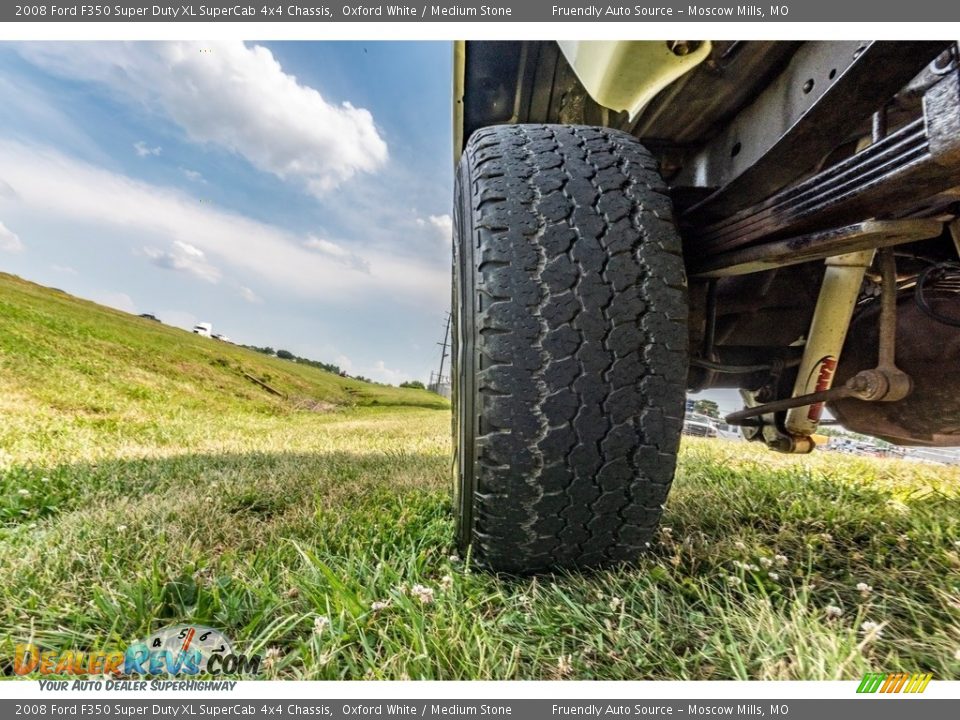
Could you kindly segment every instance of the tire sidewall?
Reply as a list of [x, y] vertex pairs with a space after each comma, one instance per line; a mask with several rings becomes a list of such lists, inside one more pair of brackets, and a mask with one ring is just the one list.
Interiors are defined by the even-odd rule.
[[453, 461], [452, 466], [453, 496], [456, 524], [455, 534], [458, 546], [465, 550], [471, 542], [473, 530], [473, 497], [476, 489], [474, 466], [475, 460], [474, 439], [476, 435], [476, 375], [477, 365], [475, 331], [475, 318], [477, 297], [473, 229], [473, 213], [469, 161], [465, 154], [456, 172], [454, 198], [454, 226], [452, 264], [452, 365], [451, 382]]

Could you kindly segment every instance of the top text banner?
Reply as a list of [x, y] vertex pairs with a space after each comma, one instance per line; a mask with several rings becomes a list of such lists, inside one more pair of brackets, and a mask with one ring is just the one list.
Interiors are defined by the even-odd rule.
[[502, 0], [423, 3], [388, 3], [375, 0], [354, 0], [346, 4], [319, 0], [241, 2], [221, 1], [158, 3], [136, 0], [118, 3], [88, 4], [67, 0], [29, 2], [0, 5], [0, 21], [5, 22], [294, 22], [317, 23], [348, 22], [511, 22], [706, 22], [960, 22], [960, 4], [954, 0], [864, 0], [839, 3], [834, 0], [807, 0], [777, 4], [738, 4], [713, 0], [697, 3], [679, 2], [643, 3], [623, 2], [610, 4], [556, 0]]

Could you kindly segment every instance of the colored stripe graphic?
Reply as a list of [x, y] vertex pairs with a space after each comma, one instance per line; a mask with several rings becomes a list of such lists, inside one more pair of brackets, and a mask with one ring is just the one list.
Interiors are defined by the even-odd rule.
[[866, 673], [860, 685], [857, 690], [857, 693], [873, 693], [878, 690], [886, 675], [881, 673]]
[[884, 694], [909, 693], [914, 694], [923, 693], [932, 678], [932, 673], [911, 674], [907, 673], [866, 673], [856, 691], [857, 693], [870, 694], [878, 692]]
[[932, 673], [928, 673], [924, 675], [922, 674], [914, 677], [918, 678], [917, 682], [917, 686], [913, 689], [906, 692], [919, 693], [923, 693], [932, 678]]

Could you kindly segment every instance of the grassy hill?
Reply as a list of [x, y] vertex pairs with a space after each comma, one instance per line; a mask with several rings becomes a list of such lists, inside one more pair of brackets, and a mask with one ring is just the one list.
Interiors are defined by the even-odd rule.
[[[202, 436], [219, 435], [227, 418], [231, 427], [268, 418], [295, 418], [305, 413], [357, 407], [402, 406], [440, 409], [449, 406], [446, 400], [423, 390], [393, 388], [344, 378], [311, 367], [271, 357], [92, 303], [0, 272], [0, 411], [11, 416], [0, 427], [0, 447], [21, 457], [47, 461], [61, 453], [92, 457], [136, 454], [145, 449], [155, 450], [195, 447]], [[253, 380], [257, 379], [281, 394], [276, 396]]]
[[[266, 677], [350, 679], [639, 679], [847, 679], [854, 689], [863, 672], [932, 672], [937, 679], [960, 677], [960, 478], [956, 469], [822, 453], [799, 457], [771, 454], [761, 447], [737, 441], [685, 440], [662, 530], [637, 565], [600, 572], [515, 579], [480, 572], [451, 548], [449, 411], [445, 402], [426, 392], [375, 387], [224, 345], [100, 307], [8, 276], [0, 276], [0, 673], [9, 672], [14, 643], [31, 639], [49, 649], [113, 650], [168, 624], [191, 622], [220, 628], [244, 651], [270, 656]], [[246, 371], [283, 393], [276, 397], [243, 376]]]

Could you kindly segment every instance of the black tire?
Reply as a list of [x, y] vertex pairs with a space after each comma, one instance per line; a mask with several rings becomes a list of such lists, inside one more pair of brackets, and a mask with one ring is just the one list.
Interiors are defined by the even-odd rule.
[[485, 128], [473, 134], [460, 161], [455, 190], [453, 374], [455, 503], [460, 547], [472, 546], [473, 557], [491, 569], [513, 573], [592, 566], [636, 559], [654, 533], [672, 481], [683, 416], [687, 363], [687, 307], [685, 273], [671, 205], [654, 159], [632, 136], [610, 129], [556, 125], [522, 125]]

